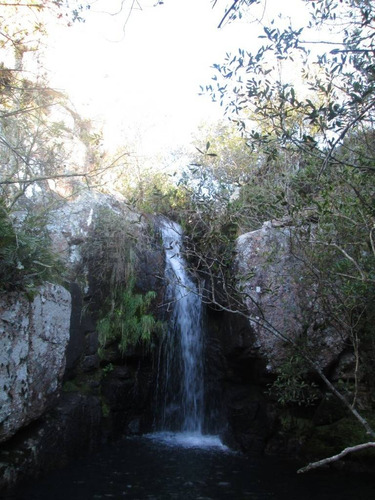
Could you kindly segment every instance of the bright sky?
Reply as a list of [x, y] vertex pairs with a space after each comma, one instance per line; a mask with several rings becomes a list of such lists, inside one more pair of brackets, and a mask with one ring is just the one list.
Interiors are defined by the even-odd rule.
[[[52, 45], [48, 53], [48, 66], [54, 69], [53, 86], [66, 90], [81, 115], [95, 119], [104, 124], [106, 147], [113, 148], [119, 144], [125, 144], [131, 139], [141, 140], [145, 153], [155, 153], [171, 149], [190, 140], [190, 134], [202, 120], [221, 117], [222, 112], [218, 104], [211, 103], [208, 97], [199, 96], [199, 86], [209, 83], [213, 73], [212, 64], [223, 60], [225, 53], [242, 48], [249, 49], [257, 43], [255, 35], [259, 28], [254, 23], [236, 22], [218, 30], [217, 26], [228, 2], [219, 0], [213, 11], [210, 0], [164, 0], [164, 4], [155, 7], [156, 0], [141, 0], [137, 2], [123, 30], [128, 13], [127, 9], [114, 17], [107, 13], [119, 11], [121, 0], [98, 0], [93, 10], [85, 13], [86, 23], [74, 25], [71, 29], [56, 28], [53, 32]], [[301, 0], [289, 0], [282, 3], [284, 15], [294, 15], [305, 11]], [[267, 0], [268, 8], [274, 12], [280, 7], [280, 0]], [[132, 0], [125, 0], [124, 6], [129, 6]], [[136, 8], [138, 3], [143, 9]]]

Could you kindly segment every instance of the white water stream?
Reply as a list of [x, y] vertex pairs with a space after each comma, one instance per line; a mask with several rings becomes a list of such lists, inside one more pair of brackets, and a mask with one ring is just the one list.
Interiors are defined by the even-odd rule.
[[204, 383], [203, 360], [202, 317], [202, 306], [197, 287], [187, 272], [186, 262], [181, 253], [182, 241], [182, 231], [180, 225], [165, 219], [161, 225], [161, 230], [166, 259], [165, 275], [167, 282], [167, 297], [168, 309], [171, 313], [167, 336], [165, 340], [162, 361], [163, 367], [161, 371], [162, 389], [163, 396], [161, 426], [162, 430], [170, 430], [201, 435], [204, 415]]

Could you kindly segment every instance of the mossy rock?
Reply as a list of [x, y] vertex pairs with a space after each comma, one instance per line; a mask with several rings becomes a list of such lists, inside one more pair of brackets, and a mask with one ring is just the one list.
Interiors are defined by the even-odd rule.
[[[334, 455], [347, 447], [354, 446], [369, 441], [369, 437], [366, 433], [364, 428], [352, 417], [346, 417], [331, 424], [319, 426], [314, 428], [311, 437], [305, 443], [303, 452], [307, 455], [316, 458]], [[369, 449], [352, 456], [359, 458], [370, 457], [375, 459], [375, 450]]]
[[99, 388], [101, 380], [103, 377], [102, 370], [96, 370], [95, 372], [87, 373], [82, 373], [78, 374], [75, 378], [65, 381], [62, 388], [63, 392], [72, 393], [70, 392], [75, 392], [79, 393], [83, 395], [97, 395]]
[[300, 440], [304, 440], [308, 438], [311, 434], [313, 430], [313, 424], [311, 420], [307, 418], [296, 417], [290, 413], [285, 411], [280, 417], [280, 434], [288, 436], [288, 435], [292, 435]]
[[313, 420], [315, 426], [326, 426], [332, 424], [341, 420], [349, 416], [348, 410], [342, 403], [338, 398], [333, 395], [328, 393], [320, 403], [314, 415]]
[[79, 393], [85, 395], [87, 395], [91, 393], [91, 389], [89, 385], [76, 380], [69, 380], [64, 383], [63, 388], [62, 387], [63, 392], [70, 393], [74, 392]]

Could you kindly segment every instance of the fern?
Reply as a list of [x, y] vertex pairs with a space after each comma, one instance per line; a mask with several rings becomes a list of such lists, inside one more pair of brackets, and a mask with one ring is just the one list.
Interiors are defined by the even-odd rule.
[[153, 315], [149, 313], [150, 307], [156, 296], [156, 292], [150, 291], [145, 294], [134, 293], [135, 279], [131, 275], [124, 290], [116, 295], [112, 304], [111, 310], [100, 319], [97, 326], [99, 334], [100, 352], [102, 353], [106, 346], [116, 341], [120, 351], [123, 355], [128, 348], [138, 344], [149, 345], [153, 334], [162, 330], [162, 323], [156, 320]]

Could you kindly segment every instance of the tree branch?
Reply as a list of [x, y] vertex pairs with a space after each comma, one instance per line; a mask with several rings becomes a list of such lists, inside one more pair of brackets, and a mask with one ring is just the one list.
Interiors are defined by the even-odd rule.
[[364, 273], [357, 263], [354, 258], [349, 255], [344, 249], [335, 243], [330, 243], [322, 241], [316, 240], [315, 239], [314, 243], [319, 244], [326, 246], [335, 248], [339, 251], [352, 263], [359, 273], [362, 281], [366, 281], [366, 277]]
[[374, 226], [371, 228], [369, 236], [370, 237], [371, 247], [374, 255], [375, 257], [375, 244], [373, 235], [375, 232], [375, 224], [374, 222]]
[[58, 174], [42, 176], [37, 177], [29, 179], [8, 180], [0, 181], [0, 185], [26, 184], [33, 184], [31, 183], [47, 180], [59, 178], [84, 177], [87, 177], [91, 174], [87, 173], [76, 173], [74, 174]]
[[236, 6], [240, 0], [234, 0], [233, 4], [231, 5], [224, 15], [220, 22], [218, 26], [219, 30], [221, 28], [224, 22], [231, 12], [233, 10], [237, 7]]
[[316, 468], [335, 462], [339, 460], [348, 454], [354, 452], [360, 451], [371, 447], [375, 447], [375, 442], [367, 442], [361, 444], [346, 448], [336, 455], [331, 456], [316, 462], [313, 462], [304, 467], [299, 469], [296, 473], [304, 473]]
[[28, 113], [32, 111], [36, 111], [41, 109], [45, 109], [56, 105], [56, 103], [48, 105], [44, 105], [33, 107], [17, 109], [13, 111], [0, 115], [0, 119], [8, 118], [15, 115], [24, 114]]
[[2, 7], [21, 7], [36, 8], [40, 10], [44, 8], [45, 7], [42, 3], [38, 4], [22, 3], [5, 3], [1, 2], [0, 5]]
[[326, 168], [331, 158], [336, 147], [340, 142], [346, 135], [350, 129], [366, 115], [368, 111], [370, 111], [375, 105], [375, 100], [372, 100], [352, 121], [348, 123], [334, 142], [325, 158], [325, 159], [319, 173], [319, 178]]

